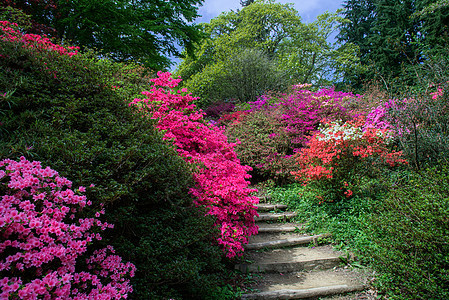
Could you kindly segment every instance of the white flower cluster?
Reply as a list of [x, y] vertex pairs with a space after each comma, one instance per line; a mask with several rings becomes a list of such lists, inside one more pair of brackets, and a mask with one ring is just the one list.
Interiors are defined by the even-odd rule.
[[[363, 133], [362, 129], [353, 126], [347, 123], [339, 124], [342, 122], [331, 122], [330, 124], [326, 124], [322, 127], [320, 127], [320, 133], [324, 136], [317, 136], [317, 140], [322, 141], [327, 141], [332, 139], [335, 140], [355, 140], [359, 139], [363, 137]], [[343, 135], [339, 135], [338, 132], [343, 132]]]
[[[332, 122], [328, 124], [320, 125], [319, 129], [321, 134], [320, 136], [317, 136], [317, 140], [321, 141], [338, 140], [356, 140], [362, 138], [366, 129], [365, 130], [359, 127], [356, 127], [346, 122], [346, 123], [341, 124], [341, 120], [340, 122]], [[393, 136], [391, 130], [377, 130], [376, 135], [386, 140], [387, 142], [391, 140]], [[344, 134], [337, 134], [341, 132]]]

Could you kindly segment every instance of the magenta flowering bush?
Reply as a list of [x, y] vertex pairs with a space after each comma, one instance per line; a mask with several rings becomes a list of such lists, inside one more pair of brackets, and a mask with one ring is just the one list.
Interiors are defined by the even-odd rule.
[[96, 218], [77, 218], [77, 212], [91, 204], [82, 193], [86, 188], [80, 187], [76, 190], [71, 190], [71, 182], [48, 167], [44, 168], [36, 161], [31, 162], [22, 157], [19, 162], [5, 158], [0, 163], [0, 189], [1, 193], [0, 208], [0, 299], [115, 299], [125, 298], [132, 290], [128, 277], [134, 277], [135, 268], [134, 264], [122, 262], [120, 257], [114, 254], [114, 250], [111, 246], [95, 251], [89, 257], [88, 248], [96, 240], [102, 240], [99, 231], [114, 227], [97, 219], [105, 211], [102, 209], [96, 213]]
[[302, 147], [307, 140], [307, 136], [316, 130], [319, 124], [322, 119], [347, 121], [351, 116], [344, 106], [344, 102], [349, 98], [357, 97], [351, 93], [340, 92], [331, 87], [314, 92], [304, 89], [297, 90], [288, 96], [279, 104], [283, 106], [285, 112], [282, 117], [282, 121], [285, 127], [285, 131], [288, 133], [292, 140], [293, 145], [298, 148]]
[[233, 257], [242, 253], [244, 244], [248, 242], [248, 236], [257, 233], [258, 229], [254, 222], [254, 218], [257, 214], [255, 206], [258, 202], [257, 198], [250, 194], [256, 190], [248, 188], [248, 182], [250, 167], [241, 165], [234, 150], [235, 144], [229, 143], [223, 130], [205, 121], [203, 112], [196, 109], [192, 101], [197, 99], [186, 93], [186, 89], [174, 91], [181, 79], [172, 79], [170, 73], [158, 72], [158, 78], [151, 80], [154, 84], [151, 90], [143, 92], [144, 99], [134, 99], [129, 105], [141, 105], [143, 111], [149, 112], [151, 117], [157, 120], [157, 128], [165, 133], [164, 139], [172, 141], [179, 155], [194, 166], [194, 178], [197, 185], [190, 190], [196, 204], [207, 208], [208, 212], [216, 218], [216, 226], [220, 229], [221, 235], [217, 242], [223, 246], [228, 257]]
[[365, 129], [369, 128], [384, 129], [392, 129], [391, 125], [388, 121], [387, 105], [380, 105], [372, 108], [370, 112], [366, 115], [366, 121], [364, 126], [362, 127]]

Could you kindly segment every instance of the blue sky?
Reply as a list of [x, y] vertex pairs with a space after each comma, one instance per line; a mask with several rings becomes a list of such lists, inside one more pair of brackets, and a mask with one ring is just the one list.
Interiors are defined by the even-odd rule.
[[[298, 11], [304, 23], [313, 22], [316, 18], [316, 16], [325, 12], [326, 11], [333, 12], [342, 7], [344, 1], [338, 0], [295, 0], [297, 1], [289, 0], [278, 0], [275, 2], [286, 3], [292, 3], [294, 8]], [[205, 0], [202, 7], [199, 8], [199, 13], [202, 17], [196, 20], [196, 23], [208, 23], [213, 18], [217, 16], [222, 12], [233, 10], [241, 8], [240, 4], [240, 0]]]

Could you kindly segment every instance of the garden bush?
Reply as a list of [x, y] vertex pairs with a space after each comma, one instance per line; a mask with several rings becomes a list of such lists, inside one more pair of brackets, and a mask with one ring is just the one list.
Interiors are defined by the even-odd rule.
[[418, 169], [437, 165], [440, 161], [449, 162], [449, 119], [448, 114], [449, 110], [448, 101], [448, 83], [444, 83], [433, 88], [433, 92], [421, 93], [407, 98], [402, 101], [396, 101], [396, 105], [391, 105], [388, 108], [388, 120], [394, 127], [402, 129], [398, 136], [398, 140], [405, 154], [415, 168]]
[[449, 238], [448, 234], [449, 230], [449, 185], [448, 166], [444, 164], [436, 168], [428, 169], [420, 173], [408, 172], [401, 176], [392, 177], [388, 182], [388, 192], [382, 200], [377, 203], [370, 218], [371, 225], [365, 229], [373, 243], [370, 247], [365, 248], [365, 255], [372, 258], [372, 264], [379, 274], [377, 287], [393, 299], [449, 299]]
[[213, 228], [214, 220], [201, 209], [195, 206], [189, 192], [194, 183], [192, 179], [192, 167], [183, 161], [155, 128], [156, 122], [139, 116], [139, 110], [128, 106], [128, 101], [141, 92], [146, 81], [139, 67], [113, 63], [106, 59], [98, 59], [95, 53], [77, 53], [71, 56], [65, 55], [76, 51], [55, 44], [37, 36], [24, 36], [12, 25], [2, 21], [0, 35], [0, 157], [17, 159], [21, 156], [40, 161], [73, 181], [74, 186], [96, 185], [85, 193], [92, 202], [92, 209], [85, 208], [82, 213], [89, 216], [103, 204], [108, 212], [105, 218], [107, 222], [115, 224], [115, 230], [103, 234], [103, 241], [114, 246], [117, 253], [126, 261], [130, 261], [136, 265], [137, 271], [131, 282], [134, 291], [129, 298], [143, 299], [188, 298], [192, 295], [213, 294], [214, 287], [220, 284], [216, 275], [227, 273], [222, 262], [222, 253], [216, 242], [220, 232]]
[[22, 157], [19, 162], [7, 159], [0, 161], [0, 275], [0, 299], [31, 299], [59, 297], [65, 299], [116, 299], [125, 298], [132, 290], [128, 277], [134, 277], [135, 267], [132, 263], [123, 263], [120, 257], [114, 254], [112, 246], [92, 251], [93, 243], [102, 239], [98, 232], [114, 226], [99, 220], [100, 215], [105, 213], [103, 209], [95, 214], [95, 218], [78, 218], [79, 211], [93, 203], [82, 194], [87, 189], [81, 186], [75, 190], [71, 189], [72, 182], [59, 176], [57, 172], [48, 167], [44, 168], [36, 161], [31, 162]]
[[[292, 156], [291, 147], [291, 143], [287, 134], [284, 130], [283, 125], [279, 121], [281, 117], [282, 111], [273, 109], [269, 111], [257, 111], [251, 112], [240, 118], [240, 121], [229, 123], [227, 127], [227, 134], [232, 137], [242, 142], [236, 146], [236, 151], [243, 164], [249, 165], [255, 170], [252, 174], [254, 183], [260, 181], [271, 179], [275, 180], [279, 185], [288, 182], [291, 177], [290, 173], [292, 162], [289, 162], [288, 155]], [[222, 117], [221, 122], [224, 122], [225, 117]]]
[[280, 97], [276, 95], [263, 95], [256, 101], [249, 103], [251, 107], [248, 114], [237, 123], [227, 126], [227, 132], [229, 136], [242, 142], [236, 149], [238, 156], [244, 164], [248, 164], [255, 170], [253, 174], [261, 179], [273, 178], [280, 185], [294, 180], [290, 173], [295, 170], [292, 157], [298, 150], [304, 146], [308, 136], [318, 129], [318, 125], [323, 118], [334, 120], [346, 120], [350, 119], [350, 112], [342, 105], [350, 98], [355, 96], [349, 93], [337, 92], [333, 89], [324, 89], [314, 92], [307, 89], [309, 85], [298, 85], [290, 94]]
[[400, 94], [395, 98], [378, 98], [387, 94], [377, 91], [376, 95], [361, 96], [362, 102], [357, 108], [367, 111], [367, 122], [364, 127], [366, 128], [391, 129], [394, 133], [394, 143], [403, 150], [405, 156], [414, 168], [419, 169], [436, 165], [441, 161], [449, 162], [449, 148], [447, 130], [448, 121], [447, 116], [448, 107], [447, 102], [448, 96], [447, 92], [448, 84], [446, 81], [438, 84], [431, 83], [421, 88], [415, 87], [407, 93]]
[[151, 90], [142, 92], [144, 99], [136, 98], [129, 104], [139, 106], [143, 112], [148, 112], [149, 117], [157, 120], [156, 127], [164, 133], [164, 138], [172, 141], [179, 155], [194, 166], [194, 172], [195, 186], [190, 189], [196, 204], [207, 209], [208, 214], [213, 215], [216, 220], [216, 225], [221, 233], [218, 243], [224, 248], [226, 255], [231, 258], [243, 253], [243, 244], [247, 244], [249, 235], [257, 233], [257, 227], [253, 218], [257, 215], [255, 204], [259, 203], [257, 198], [250, 194], [257, 190], [248, 188], [250, 176], [246, 173], [252, 169], [247, 166], [242, 166], [234, 150], [235, 144], [229, 143], [223, 130], [209, 123], [204, 120], [204, 113], [193, 104], [194, 99], [185, 89], [174, 91], [181, 79], [172, 79], [170, 73], [158, 72], [158, 78], [150, 80], [155, 84]]
[[351, 197], [353, 193], [353, 187], [357, 187], [361, 179], [368, 177], [374, 178], [378, 174], [384, 171], [385, 166], [392, 167], [399, 164], [407, 164], [406, 160], [402, 158], [402, 151], [391, 151], [388, 146], [389, 140], [392, 133], [388, 129], [362, 128], [366, 123], [365, 117], [359, 116], [354, 119], [344, 123], [324, 121], [320, 130], [312, 136], [306, 147], [302, 148], [296, 156], [296, 160], [299, 166], [299, 171], [291, 173], [305, 185], [313, 186], [318, 192], [317, 196], [320, 202], [333, 201]]

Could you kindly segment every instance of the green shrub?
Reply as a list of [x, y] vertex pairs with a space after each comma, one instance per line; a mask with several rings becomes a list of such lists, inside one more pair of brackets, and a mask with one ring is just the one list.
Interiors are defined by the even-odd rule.
[[37, 51], [0, 39], [0, 157], [16, 159], [23, 155], [29, 159], [38, 160], [56, 170], [63, 176], [72, 179], [74, 186], [95, 184], [87, 192], [88, 199], [92, 200], [94, 210], [102, 203], [106, 204], [107, 221], [115, 224], [115, 229], [104, 235], [104, 241], [113, 245], [124, 260], [133, 262], [138, 270], [132, 282], [134, 292], [131, 297], [137, 299], [165, 299], [171, 297], [191, 299], [193, 295], [206, 295], [215, 290], [224, 271], [221, 250], [213, 243], [218, 233], [212, 229], [213, 220], [194, 206], [188, 193], [192, 182], [191, 170], [155, 129], [152, 122], [140, 116], [137, 110], [127, 105], [141, 90], [146, 81], [138, 67], [113, 63], [105, 59], [98, 59], [94, 53], [62, 56], [53, 51]]
[[242, 118], [242, 122], [235, 122], [227, 127], [227, 135], [242, 142], [236, 146], [236, 152], [243, 165], [250, 165], [253, 169], [253, 174], [252, 183], [262, 180], [273, 179], [279, 184], [284, 184], [293, 180], [293, 176], [289, 172], [293, 170], [294, 162], [290, 157], [293, 153], [290, 138], [284, 129], [284, 125], [281, 121], [281, 117], [283, 112], [281, 109], [274, 109], [269, 111], [264, 111], [260, 110], [252, 112]]
[[449, 299], [449, 242], [449, 169], [447, 165], [437, 168], [429, 169], [421, 173], [412, 173], [391, 181], [388, 195], [377, 204], [373, 215], [370, 219], [371, 225], [367, 228], [374, 245], [367, 249], [367, 255], [373, 258], [373, 266], [381, 273], [378, 286], [394, 299]]
[[215, 102], [226, 100], [226, 101], [233, 100], [238, 103], [242, 102], [255, 101], [257, 97], [269, 91], [285, 91], [290, 84], [286, 73], [280, 70], [274, 60], [269, 58], [267, 54], [260, 50], [252, 49], [244, 49], [228, 57], [225, 61], [204, 67], [203, 71], [194, 75], [184, 85], [193, 95], [201, 98], [196, 102], [197, 106], [204, 109]]

